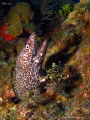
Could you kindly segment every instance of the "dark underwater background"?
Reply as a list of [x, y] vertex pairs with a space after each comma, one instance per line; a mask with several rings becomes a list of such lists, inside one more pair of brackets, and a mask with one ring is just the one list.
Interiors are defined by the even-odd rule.
[[[0, 20], [3, 20], [3, 17], [8, 14], [8, 12], [12, 6], [13, 6], [18, 2], [26, 2], [30, 4], [32, 3], [31, 0], [0, 0]], [[65, 4], [69, 3], [70, 4], [75, 3], [79, 3], [81, 1], [79, 0], [64, 0]], [[58, 0], [60, 1], [62, 0]], [[37, 1], [38, 1], [39, 0], [37, 0]], [[61, 7], [61, 6], [60, 5], [60, 7]]]

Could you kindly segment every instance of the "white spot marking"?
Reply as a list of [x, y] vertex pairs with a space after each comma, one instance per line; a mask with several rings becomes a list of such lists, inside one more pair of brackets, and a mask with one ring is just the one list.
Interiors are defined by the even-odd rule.
[[42, 56], [42, 53], [39, 54]]
[[39, 62], [36, 58], [35, 62]]

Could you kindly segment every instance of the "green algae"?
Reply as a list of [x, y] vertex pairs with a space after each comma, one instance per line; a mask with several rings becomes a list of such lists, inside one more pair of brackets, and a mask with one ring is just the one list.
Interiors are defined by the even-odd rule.
[[55, 14], [57, 18], [61, 17], [66, 18], [69, 13], [73, 10], [70, 4], [67, 4], [62, 6], [62, 10], [60, 10], [57, 12], [55, 12]]
[[57, 65], [54, 63], [52, 63], [52, 68], [48, 70], [47, 69], [47, 74], [49, 80], [50, 78], [50, 81], [60, 81], [63, 77], [65, 74], [66, 73], [62, 73], [62, 68], [60, 62], [60, 60], [58, 65]]

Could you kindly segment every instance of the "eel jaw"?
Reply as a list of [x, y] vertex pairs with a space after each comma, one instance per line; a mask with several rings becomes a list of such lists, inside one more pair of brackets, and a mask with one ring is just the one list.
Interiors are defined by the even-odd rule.
[[29, 36], [29, 38], [26, 44], [27, 45], [29, 45], [30, 52], [32, 57], [35, 57], [37, 54], [37, 36], [35, 32], [33, 33]]

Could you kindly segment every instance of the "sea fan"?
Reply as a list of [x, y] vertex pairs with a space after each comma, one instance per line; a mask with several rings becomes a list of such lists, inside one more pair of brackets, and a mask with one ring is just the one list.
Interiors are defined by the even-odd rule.
[[40, 1], [40, 7], [41, 9], [40, 10], [42, 14], [42, 21], [45, 20], [50, 20], [51, 18], [49, 17], [53, 14], [54, 4], [52, 4], [53, 2], [53, 0], [44, 0], [44, 2], [41, 0]]
[[60, 0], [31, 0], [31, 2], [34, 6], [37, 10], [38, 8], [39, 13], [40, 11], [41, 17], [41, 24], [43, 24], [43, 21], [50, 20], [52, 20], [52, 17], [51, 16], [53, 15], [54, 9], [57, 9], [58, 3], [59, 2], [60, 4]]

